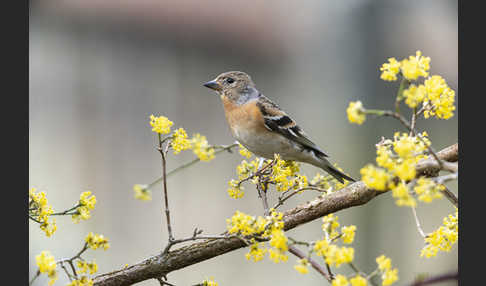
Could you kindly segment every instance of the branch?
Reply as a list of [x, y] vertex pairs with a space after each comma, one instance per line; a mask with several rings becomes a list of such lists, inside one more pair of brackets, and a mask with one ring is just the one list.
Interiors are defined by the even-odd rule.
[[[118, 270], [97, 276], [94, 280], [94, 285], [100, 286], [113, 285], [129, 285], [146, 280], [164, 276], [171, 272], [181, 269], [235, 250], [247, 246], [244, 241], [236, 237], [228, 237], [226, 238], [217, 238], [191, 244], [174, 250], [169, 252], [165, 255], [159, 255], [153, 256], [141, 262], [123, 269]], [[380, 192], [367, 188], [363, 181], [358, 181], [342, 189], [328, 195], [320, 196], [313, 200], [304, 204], [298, 206], [284, 213], [284, 230], [287, 231], [301, 225], [321, 217], [338, 211], [344, 209], [365, 204], [375, 197], [386, 192]], [[450, 151], [448, 147], [436, 154], [444, 161], [451, 161], [458, 156], [456, 147], [456, 153]], [[433, 173], [439, 171], [438, 164], [427, 165], [422, 164], [421, 166], [417, 166], [417, 173]], [[442, 152], [447, 149], [449, 151]]]
[[435, 276], [418, 281], [415, 282], [409, 285], [413, 286], [421, 286], [433, 284], [450, 280], [454, 280], [459, 281], [459, 274], [456, 270], [456, 272], [448, 273]]

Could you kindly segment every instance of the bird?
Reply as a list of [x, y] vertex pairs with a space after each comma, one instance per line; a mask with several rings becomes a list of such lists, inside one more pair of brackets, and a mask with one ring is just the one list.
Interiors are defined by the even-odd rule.
[[307, 163], [322, 169], [342, 183], [347, 180], [355, 183], [354, 179], [335, 168], [327, 159], [328, 155], [314, 143], [308, 137], [301, 127], [284, 111], [276, 104], [259, 91], [249, 75], [240, 71], [230, 71], [219, 74], [215, 79], [202, 84], [208, 88], [214, 90], [220, 97], [224, 107], [225, 115], [233, 136], [237, 141], [252, 153], [262, 158], [273, 159], [275, 154], [280, 154], [280, 159]]

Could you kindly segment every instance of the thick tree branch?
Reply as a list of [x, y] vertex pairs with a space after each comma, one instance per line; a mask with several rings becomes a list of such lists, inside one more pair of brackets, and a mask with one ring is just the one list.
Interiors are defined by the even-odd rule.
[[[246, 246], [243, 240], [235, 237], [221, 238], [210, 239], [185, 246], [169, 252], [164, 255], [159, 255], [151, 257], [139, 263], [123, 269], [97, 276], [94, 280], [94, 285], [100, 286], [111, 285], [130, 285], [145, 280], [164, 276], [173, 271], [201, 262]], [[328, 195], [320, 196], [313, 200], [304, 204], [298, 206], [284, 213], [284, 228], [286, 231], [329, 214], [355, 206], [363, 205], [375, 197], [386, 192], [380, 192], [373, 190], [367, 188], [363, 182], [359, 181]], [[451, 146], [437, 153], [441, 160], [451, 162], [458, 158], [458, 149], [456, 143], [456, 147]], [[436, 174], [439, 170], [438, 164], [417, 164], [417, 173], [422, 174]]]

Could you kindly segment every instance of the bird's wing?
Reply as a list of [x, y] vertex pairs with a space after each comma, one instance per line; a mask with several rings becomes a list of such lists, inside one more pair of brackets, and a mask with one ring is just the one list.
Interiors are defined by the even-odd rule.
[[313, 150], [317, 155], [328, 157], [319, 147], [310, 140], [302, 129], [282, 110], [274, 103], [264, 95], [260, 94], [257, 105], [262, 113], [264, 118], [264, 123], [266, 128], [283, 136], [290, 140], [299, 144], [305, 149]]

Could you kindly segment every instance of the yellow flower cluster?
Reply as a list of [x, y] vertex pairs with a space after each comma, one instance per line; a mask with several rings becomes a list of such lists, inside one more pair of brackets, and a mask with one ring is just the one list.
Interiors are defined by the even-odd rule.
[[50, 215], [54, 213], [52, 207], [48, 203], [45, 192], [36, 193], [36, 188], [31, 188], [29, 191], [29, 215], [36, 218], [40, 223], [40, 227], [45, 233], [47, 237], [52, 236], [57, 229], [56, 223], [54, 218], [50, 223], [49, 219]]
[[207, 140], [205, 136], [203, 136], [198, 133], [196, 133], [190, 141], [191, 145], [191, 148], [198, 158], [202, 161], [211, 161], [216, 156], [214, 155], [215, 151], [214, 148], [209, 145]]
[[398, 270], [397, 268], [393, 269], [392, 270], [391, 259], [383, 255], [380, 256], [375, 259], [378, 265], [378, 268], [381, 274], [382, 282], [382, 286], [387, 286], [392, 284], [398, 280]]
[[210, 278], [203, 281], [202, 285], [205, 286], [218, 286], [218, 283], [214, 281], [214, 279], [215, 278], [211, 277]]
[[351, 123], [355, 123], [359, 125], [360, 125], [365, 121], [366, 117], [365, 110], [360, 100], [355, 102], [350, 102], [348, 107], [346, 110], [348, 119]]
[[420, 77], [424, 77], [428, 76], [428, 71], [430, 68], [430, 57], [423, 57], [421, 51], [416, 51], [415, 56], [411, 56], [399, 62], [394, 58], [389, 58], [388, 63], [384, 63], [380, 68], [382, 72], [380, 78], [386, 81], [393, 81], [397, 80], [397, 74], [400, 72], [406, 79], [411, 80], [416, 80]]
[[325, 259], [326, 263], [331, 266], [335, 264], [338, 268], [341, 264], [353, 262], [354, 257], [354, 249], [350, 247], [340, 247], [332, 243], [337, 237], [341, 236], [343, 243], [350, 244], [354, 239], [356, 227], [355, 225], [341, 228], [341, 234], [337, 230], [339, 226], [338, 217], [333, 214], [329, 214], [323, 218], [322, 228], [326, 235], [325, 235], [324, 239], [316, 241], [314, 244], [313, 250], [317, 256], [321, 256]]
[[[179, 128], [172, 133], [170, 145], [176, 155], [177, 154], [184, 150], [192, 149], [195, 155], [202, 161], [209, 161], [214, 159], [215, 149], [209, 145], [207, 140], [205, 136], [203, 136], [198, 133], [194, 134], [192, 138], [188, 139], [187, 132], [183, 128]], [[167, 117], [162, 116], [156, 117], [152, 114], [150, 117], [150, 126], [152, 126], [152, 131], [159, 134], [167, 134], [171, 132], [170, 129], [173, 124]]]
[[150, 126], [152, 127], [152, 131], [161, 134], [166, 134], [170, 133], [170, 129], [173, 124], [173, 122], [168, 119], [169, 118], [163, 116], [155, 117], [154, 115], [150, 115]]
[[152, 200], [152, 196], [151, 192], [147, 187], [149, 186], [140, 184], [135, 184], [133, 187], [135, 200], [136, 199], [138, 199], [143, 201], [147, 201]]
[[403, 96], [406, 98], [405, 102], [410, 108], [415, 108], [422, 103], [424, 110], [424, 117], [427, 118], [434, 116], [440, 119], [447, 119], [453, 116], [453, 112], [455, 109], [454, 103], [455, 99], [455, 92], [450, 88], [442, 77], [438, 75], [433, 75], [424, 81], [424, 84], [417, 85], [413, 84], [407, 89], [403, 91]]
[[309, 272], [308, 268], [309, 264], [308, 260], [305, 258], [298, 260], [298, 264], [294, 266], [294, 269], [298, 271], [299, 273], [303, 274], [307, 274]]
[[250, 251], [244, 256], [249, 260], [251, 259], [256, 262], [261, 260], [268, 251], [270, 259], [276, 263], [283, 261], [287, 261], [288, 257], [285, 253], [288, 249], [287, 241], [288, 241], [283, 229], [284, 225], [283, 220], [283, 213], [272, 210], [271, 211], [271, 215], [265, 218], [260, 216], [256, 218], [238, 211], [237, 210], [231, 219], [227, 219], [227, 228], [229, 233], [243, 236], [258, 235], [263, 238], [270, 238], [269, 245], [273, 248], [267, 249], [265, 248], [263, 243], [257, 243], [253, 237], [251, 240], [252, 244], [250, 247]]
[[445, 190], [445, 186], [437, 184], [432, 180], [428, 178], [422, 177], [417, 180], [417, 184], [414, 186], [414, 190], [417, 195], [419, 200], [424, 202], [429, 203], [434, 199], [438, 199], [443, 197], [441, 191]]
[[[410, 136], [406, 133], [401, 133], [395, 132], [393, 141], [388, 139], [377, 145], [377, 154], [376, 161], [379, 167], [369, 164], [360, 170], [363, 182], [370, 188], [381, 191], [391, 189], [393, 197], [396, 198], [396, 204], [400, 206], [407, 206], [416, 207], [416, 201], [411, 195], [408, 186], [405, 184], [416, 177], [416, 165], [418, 161], [427, 157], [425, 153], [430, 143], [426, 132], [419, 134], [420, 138], [416, 136]], [[437, 198], [437, 191], [441, 188], [431, 181], [419, 178], [417, 194], [421, 195], [420, 200], [426, 201], [432, 198]], [[394, 180], [395, 178], [399, 179], [398, 184]]]
[[343, 243], [347, 244], [351, 244], [354, 240], [356, 228], [355, 224], [350, 226], [346, 226], [341, 229]]
[[[275, 162], [271, 169], [271, 173], [267, 175], [270, 183], [276, 185], [276, 190], [282, 192], [284, 191], [295, 190], [307, 187], [309, 184], [306, 176], [298, 174], [300, 167], [298, 162], [281, 160], [279, 155], [275, 153]], [[257, 172], [260, 162], [259, 158], [256, 158], [248, 163], [245, 159], [236, 167], [239, 181], [231, 180], [229, 184], [228, 194], [233, 198], [237, 199], [243, 196], [243, 187], [238, 185], [242, 180], [246, 180]], [[251, 181], [254, 184], [258, 184], [258, 177], [255, 176]], [[272, 160], [264, 160], [263, 165], [269, 164]]]
[[83, 276], [79, 279], [77, 279], [70, 282], [67, 286], [92, 286], [94, 284], [93, 280], [87, 277], [88, 276]]
[[[427, 118], [434, 116], [440, 119], [447, 119], [453, 116], [455, 96], [455, 92], [449, 87], [444, 79], [438, 75], [429, 76], [428, 70], [430, 69], [430, 57], [423, 57], [420, 51], [417, 51], [415, 56], [412, 56], [399, 62], [394, 58], [388, 59], [388, 63], [384, 63], [380, 69], [382, 71], [381, 78], [387, 81], [395, 81], [399, 72], [409, 81], [416, 80], [420, 77], [428, 77], [422, 85], [411, 84], [402, 94], [405, 99], [405, 103], [411, 108], [417, 108], [419, 104], [423, 104], [424, 110], [424, 117]], [[363, 107], [360, 105], [351, 107], [352, 102], [348, 108], [348, 117], [350, 121], [360, 124], [360, 120], [364, 121], [364, 114], [359, 114], [359, 108]]]
[[93, 210], [96, 203], [96, 197], [93, 195], [91, 195], [91, 191], [85, 191], [87, 192], [83, 192], [80, 196], [80, 199], [78, 203], [79, 207], [76, 208], [76, 213], [72, 215], [72, 219], [74, 223], [79, 223], [80, 219], [85, 220], [89, 219], [91, 217], [90, 210]]
[[424, 117], [428, 118], [431, 116], [435, 116], [440, 119], [448, 119], [453, 116], [453, 112], [455, 109], [454, 103], [455, 99], [455, 91], [450, 88], [442, 77], [438, 75], [435, 75], [424, 81], [425, 89], [427, 92], [427, 98], [424, 99], [424, 108], [425, 106]]
[[174, 154], [177, 154], [184, 150], [190, 149], [191, 147], [191, 141], [186, 137], [188, 137], [186, 131], [182, 128], [178, 128], [180, 129], [175, 130], [173, 136], [173, 138], [170, 144], [174, 152]]
[[397, 76], [395, 76], [399, 73], [401, 64], [393, 57], [388, 59], [388, 63], [385, 63], [380, 67], [380, 71], [382, 71], [381, 78], [382, 79], [386, 81], [393, 81], [397, 80]]
[[55, 219], [49, 220], [50, 215], [54, 213], [54, 211], [47, 201], [46, 195], [44, 192], [36, 193], [36, 188], [31, 188], [29, 191], [29, 215], [36, 217], [40, 224], [40, 228], [46, 235], [48, 237], [52, 236], [57, 229], [56, 221]]
[[262, 233], [265, 229], [265, 228], [268, 223], [266, 219], [260, 216], [256, 218], [239, 211], [236, 211], [234, 215], [229, 219], [227, 219], [227, 226], [229, 234], [239, 234], [243, 236], [246, 236], [254, 234]]
[[329, 238], [332, 239], [338, 236], [339, 234], [337, 231], [337, 229], [340, 225], [338, 221], [338, 217], [333, 214], [329, 214], [329, 215], [323, 217], [322, 222], [323, 220], [322, 229], [323, 231], [328, 234]]
[[252, 155], [252, 153], [242, 145], [240, 143], [239, 145], [239, 151], [240, 155], [249, 159]]
[[451, 250], [453, 245], [457, 242], [458, 238], [458, 213], [457, 208], [454, 215], [450, 215], [443, 219], [443, 226], [440, 226], [437, 230], [430, 234], [425, 238], [426, 245], [421, 252], [421, 256], [424, 256], [428, 258], [435, 256], [439, 250], [447, 252]]
[[276, 190], [281, 192], [286, 191], [290, 189], [295, 189], [302, 188], [308, 186], [307, 177], [304, 175], [297, 174], [300, 170], [300, 164], [294, 161], [287, 161], [280, 159], [280, 155], [276, 154], [274, 158], [276, 161], [272, 168], [272, 172], [271, 176], [272, 180], [276, 185]]
[[82, 260], [78, 260], [77, 262], [78, 272], [81, 273], [87, 273], [89, 270], [89, 274], [93, 274], [97, 272], [98, 270], [98, 266], [95, 261], [91, 262], [89, 262]]
[[247, 260], [252, 260], [255, 262], [257, 262], [263, 259], [267, 251], [267, 250], [264, 246], [264, 242], [256, 242], [254, 238], [251, 239], [252, 244], [250, 245], [250, 249], [248, 253], [244, 254]]
[[356, 286], [367, 286], [367, 281], [363, 276], [362, 278], [359, 274], [352, 278], [348, 280], [344, 275], [338, 274], [332, 281], [332, 286], [349, 286], [347, 285]]
[[[276, 228], [272, 227], [271, 234], [271, 238], [269, 242], [270, 246], [274, 247], [273, 248], [269, 250], [269, 252], [270, 258], [273, 262], [278, 263], [281, 261], [285, 262], [288, 260], [288, 256], [284, 253], [288, 250], [288, 246], [287, 244], [288, 240], [286, 236], [285, 235], [284, 230], [281, 228], [276, 227]], [[283, 224], [282, 222], [282, 226], [283, 228]]]
[[230, 187], [227, 191], [230, 197], [231, 197], [235, 199], [242, 198], [244, 195], [244, 190], [243, 192], [244, 187], [241, 185], [238, 186], [238, 182], [236, 180], [232, 180], [229, 182], [228, 183]]
[[58, 276], [56, 269], [57, 264], [56, 263], [54, 258], [50, 253], [49, 251], [42, 251], [41, 254], [37, 255], [36, 258], [36, 262], [40, 273], [46, 273], [50, 279], [50, 280], [47, 285], [52, 285], [57, 280]]
[[86, 236], [85, 241], [87, 243], [88, 247], [94, 250], [96, 250], [98, 248], [102, 248], [105, 250], [107, 250], [110, 246], [110, 245], [107, 238], [100, 234], [94, 234], [91, 232]]

